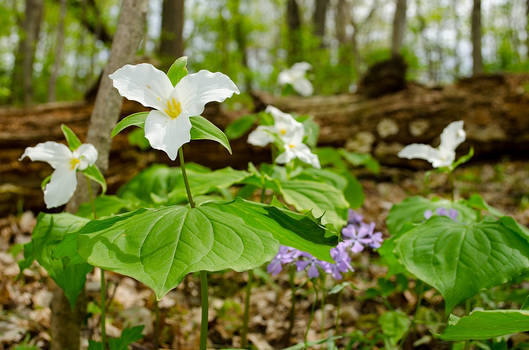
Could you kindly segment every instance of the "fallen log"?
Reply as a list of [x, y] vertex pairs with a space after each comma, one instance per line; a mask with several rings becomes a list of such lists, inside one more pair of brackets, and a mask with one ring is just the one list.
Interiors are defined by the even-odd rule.
[[[529, 157], [529, 75], [489, 75], [465, 79], [443, 87], [428, 87], [410, 82], [404, 90], [372, 99], [356, 94], [345, 94], [333, 96], [295, 97], [279, 97], [259, 92], [253, 93], [256, 112], [271, 104], [287, 112], [313, 115], [320, 128], [320, 145], [343, 147], [353, 151], [373, 153], [382, 163], [389, 165], [409, 165], [423, 167], [428, 165], [421, 161], [405, 161], [395, 156], [402, 146], [414, 142], [435, 144], [442, 129], [451, 121], [464, 119], [468, 142], [460, 147], [461, 153], [466, 152], [470, 146], [475, 148], [477, 157], [499, 157], [505, 155], [516, 157]], [[93, 106], [90, 102], [69, 102], [40, 105], [28, 109], [0, 108], [0, 213], [12, 212], [23, 209], [39, 209], [43, 206], [40, 181], [52, 172], [47, 164], [25, 161], [19, 163], [18, 158], [26, 147], [48, 140], [64, 140], [59, 125], [67, 123], [83, 140]], [[221, 146], [209, 141], [193, 141], [193, 147], [185, 146], [186, 159], [214, 168], [230, 165], [235, 168], [246, 168], [249, 161], [256, 163], [269, 160], [268, 150], [250, 146], [246, 142], [246, 136], [232, 141], [233, 155], [229, 155]], [[111, 193], [146, 166], [155, 162], [171, 163], [164, 153], [152, 150], [142, 151], [129, 144], [126, 133], [117, 136], [113, 141], [110, 166], [107, 177]], [[222, 129], [245, 112], [226, 111], [217, 104], [209, 104], [203, 115]], [[122, 116], [143, 110], [143, 106], [127, 100], [122, 109]]]

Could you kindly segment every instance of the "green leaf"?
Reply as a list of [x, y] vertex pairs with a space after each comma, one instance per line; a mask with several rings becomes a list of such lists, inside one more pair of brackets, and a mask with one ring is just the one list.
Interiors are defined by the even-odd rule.
[[450, 171], [451, 171], [458, 167], [458, 166], [467, 162], [472, 158], [474, 154], [474, 150], [472, 146], [467, 154], [462, 156], [453, 163], [450, 167]]
[[405, 198], [405, 200], [398, 204], [393, 205], [386, 220], [388, 231], [393, 235], [398, 235], [403, 228], [411, 228], [410, 223], [419, 223], [425, 221], [424, 212], [431, 209], [434, 213], [437, 208], [456, 209], [458, 212], [458, 220], [465, 222], [474, 222], [477, 220], [477, 216], [474, 210], [459, 202], [453, 202], [448, 200], [436, 198], [432, 199], [428, 199], [417, 196]]
[[489, 213], [494, 216], [499, 217], [506, 215], [499, 210], [491, 206], [487, 203], [485, 201], [479, 194], [472, 194], [470, 198], [468, 200], [464, 201], [466, 205], [472, 208], [488, 212]]
[[150, 112], [139, 112], [130, 115], [122, 119], [118, 123], [114, 128], [111, 133], [111, 137], [113, 138], [114, 137], [121, 132], [121, 131], [130, 126], [136, 126], [142, 128], [144, 127], [145, 121], [149, 113]]
[[332, 147], [321, 147], [314, 149], [314, 153], [319, 157], [320, 163], [322, 167], [328, 166], [332, 166], [340, 170], [347, 170], [347, 164], [343, 160], [341, 155], [338, 150]]
[[504, 217], [497, 220], [488, 219], [475, 223], [456, 222], [446, 217], [435, 216], [426, 222], [415, 227], [404, 233], [396, 240], [395, 250], [407, 270], [425, 282], [436, 288], [444, 296], [446, 312], [450, 312], [457, 304], [474, 295], [481, 289], [503, 284], [529, 270], [529, 247], [528, 236], [519, 229], [512, 218]]
[[358, 179], [348, 171], [344, 171], [340, 174], [347, 180], [347, 184], [343, 192], [343, 193], [351, 208], [355, 209], [361, 207], [365, 199], [362, 186]]
[[19, 262], [20, 271], [22, 271], [30, 266], [34, 260], [37, 260], [42, 267], [46, 269], [50, 276], [65, 293], [72, 307], [74, 306], [78, 296], [84, 286], [86, 279], [86, 274], [92, 270], [92, 266], [88, 264], [78, 255], [76, 245], [73, 246], [69, 245], [67, 238], [76, 237], [75, 232], [79, 230], [89, 220], [66, 213], [54, 214], [48, 214], [40, 213], [37, 219], [37, 223], [32, 233], [32, 240], [24, 246], [24, 259]]
[[343, 158], [349, 163], [354, 166], [364, 166], [373, 173], [378, 174], [380, 171], [380, 165], [377, 160], [373, 158], [370, 154], [357, 153], [349, 152], [343, 149], [339, 149], [338, 151]]
[[[126, 184], [118, 191], [118, 195], [123, 198], [136, 201], [141, 201], [145, 205], [150, 207], [154, 206], [176, 204], [187, 201], [187, 196], [181, 170], [180, 168], [176, 167], [171, 168], [165, 165], [153, 165], [136, 176]], [[192, 162], [186, 165], [191, 191], [194, 196], [198, 196], [223, 189], [228, 188], [232, 185], [241, 181], [250, 175], [248, 172], [235, 170], [229, 167], [214, 171], [205, 172], [201, 169], [198, 169]]]
[[311, 147], [315, 147], [317, 143], [320, 129], [318, 124], [314, 121], [312, 117], [308, 117], [303, 121], [302, 122], [305, 132], [305, 143]]
[[44, 190], [47, 184], [50, 182], [51, 178], [51, 174], [46, 177], [45, 177], [41, 183], [41, 189]]
[[186, 56], [182, 56], [174, 61], [174, 62], [169, 69], [167, 74], [170, 80], [174, 87], [184, 76], [185, 76], [189, 73], [186, 67], [187, 63], [187, 58]]
[[241, 117], [237, 119], [231, 123], [226, 127], [225, 132], [226, 136], [231, 140], [239, 138], [245, 134], [254, 124], [258, 118], [258, 114], [249, 114]]
[[148, 140], [145, 136], [145, 133], [143, 129], [135, 129], [127, 135], [127, 138], [130, 144], [134, 146], [137, 146], [139, 149], [144, 151], [150, 148], [150, 144]]
[[397, 310], [398, 311], [387, 311], [380, 316], [378, 322], [381, 327], [383, 334], [388, 337], [392, 346], [395, 346], [398, 342], [406, 333], [411, 324], [411, 322], [407, 315], [402, 312]]
[[105, 192], [106, 194], [107, 187], [106, 182], [104, 177], [97, 167], [96, 165], [92, 165], [85, 168], [87, 169], [82, 170], [82, 173], [88, 178], [96, 182], [101, 186], [103, 195]]
[[344, 218], [347, 212], [348, 204], [341, 191], [334, 187], [325, 183], [302, 180], [286, 180], [280, 182], [281, 186], [280, 191], [286, 203], [293, 206], [300, 211], [311, 211], [315, 217], [322, 217], [323, 222], [332, 224], [336, 227], [342, 227], [345, 223]]
[[347, 180], [342, 176], [332, 171], [323, 169], [313, 168], [303, 168], [301, 172], [293, 177], [293, 179], [301, 180], [305, 180], [320, 181], [328, 184], [340, 190], [344, 190], [347, 185]]
[[69, 146], [69, 148], [73, 151], [77, 149], [82, 143], [76, 135], [69, 127], [62, 123], [61, 128], [61, 129]]
[[529, 311], [521, 310], [488, 310], [484, 311], [472, 311], [470, 315], [459, 318], [451, 314], [449, 324], [440, 337], [441, 339], [451, 341], [489, 339], [501, 336], [506, 335], [529, 331]]
[[[129, 350], [129, 345], [141, 339], [143, 336], [142, 334], [144, 325], [137, 326], [123, 329], [122, 333], [120, 338], [108, 338], [108, 346], [109, 350]], [[102, 343], [91, 340], [89, 340], [89, 345], [88, 350], [104, 350]]]
[[155, 209], [145, 209], [100, 220], [91, 221], [80, 231], [78, 245], [80, 254], [94, 265], [135, 278], [153, 289], [158, 299], [179, 284], [186, 274], [198, 271], [217, 271], [230, 268], [239, 272], [257, 267], [273, 258], [277, 252], [279, 244], [289, 245], [309, 252], [315, 256], [330, 260], [329, 248], [337, 243], [337, 236], [325, 237], [325, 228], [307, 216], [269, 206], [262, 205], [238, 199], [232, 202], [224, 203], [208, 202], [196, 208], [171, 206]]
[[[95, 198], [94, 203], [96, 211], [97, 217], [100, 218], [117, 214], [137, 209], [140, 207], [140, 203], [138, 200], [128, 199], [124, 199], [114, 195], [102, 195]], [[90, 202], [81, 204], [76, 215], [82, 217], [91, 219], [93, 215], [92, 212], [92, 205]]]
[[210, 140], [215, 141], [221, 144], [231, 155], [232, 151], [228, 139], [224, 133], [221, 130], [208, 120], [201, 116], [191, 116], [190, 119], [192, 125], [191, 134], [191, 140]]

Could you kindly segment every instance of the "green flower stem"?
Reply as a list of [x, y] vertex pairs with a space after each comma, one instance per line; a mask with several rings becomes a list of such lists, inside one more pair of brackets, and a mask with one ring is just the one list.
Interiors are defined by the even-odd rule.
[[401, 345], [404, 346], [408, 337], [412, 331], [413, 330], [415, 330], [417, 323], [417, 318], [420, 307], [424, 294], [425, 285], [424, 284], [421, 280], [417, 280], [416, 285], [417, 295], [417, 299], [415, 311], [409, 328], [401, 340]]
[[[249, 269], [248, 274], [248, 279], [246, 287], [245, 296], [244, 310], [243, 319], [243, 324], [241, 334], [241, 344], [243, 348], [248, 348], [248, 343], [247, 338], [249, 322], [249, 312], [251, 293], [253, 278], [253, 271]], [[260, 200], [261, 204], [265, 202], [266, 187], [261, 190]]]
[[323, 337], [325, 334], [325, 314], [326, 294], [326, 274], [322, 274], [321, 277], [321, 333]]
[[248, 346], [247, 333], [248, 335], [249, 314], [250, 302], [252, 285], [253, 275], [253, 270], [248, 270], [248, 279], [245, 292], [245, 299], [243, 319], [243, 325], [241, 333], [241, 340], [242, 348], [247, 348]]
[[340, 314], [342, 301], [343, 295], [343, 290], [341, 290], [338, 292], [337, 299], [336, 311], [335, 322], [335, 334], [339, 334], [340, 330]]
[[308, 343], [308, 335], [315, 313], [315, 308], [318, 301], [318, 291], [316, 283], [316, 281], [313, 281], [313, 285], [315, 297], [314, 301], [312, 305], [310, 314], [306, 330], [304, 336], [304, 349], [307, 349]]
[[[100, 294], [101, 302], [100, 300], [101, 314], [100, 319], [101, 333], [101, 337], [102, 349], [105, 350], [106, 348], [106, 295], [107, 293], [105, 279], [105, 273], [104, 269], [100, 268]], [[92, 186], [91, 181], [88, 177], [85, 177], [87, 184], [89, 196], [92, 208], [93, 220], [97, 219], [97, 215], [95, 205], [95, 201], [94, 194]]]
[[207, 350], [208, 328], [208, 288], [207, 271], [200, 271], [200, 276], [201, 298], [201, 321], [200, 344], [200, 350]]
[[294, 266], [291, 266], [289, 270], [289, 281], [291, 292], [291, 305], [289, 315], [289, 327], [287, 333], [287, 338], [289, 342], [289, 346], [290, 344], [290, 340], [292, 335], [295, 319], [296, 294], [295, 275], [296, 271]]
[[[200, 279], [201, 301], [201, 319], [200, 342], [200, 350], [207, 350], [208, 328], [208, 288], [207, 271], [200, 271]], [[188, 198], [191, 208], [195, 208], [195, 204], [193, 200], [185, 168], [185, 164], [183, 152], [183, 148], [180, 148], [179, 153], [180, 166], [181, 168], [184, 181]]]
[[155, 321], [153, 335], [153, 348], [158, 350], [159, 346], [159, 340], [161, 331], [160, 329], [161, 325], [160, 312], [159, 304], [157, 299], [155, 295], [154, 299], [153, 304], [155, 315]]

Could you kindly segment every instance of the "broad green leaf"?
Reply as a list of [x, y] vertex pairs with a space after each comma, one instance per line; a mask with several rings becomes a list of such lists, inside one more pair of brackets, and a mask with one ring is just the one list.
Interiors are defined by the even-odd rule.
[[187, 64], [187, 58], [186, 56], [182, 56], [174, 61], [174, 62], [169, 69], [167, 74], [170, 80], [174, 87], [184, 76], [188, 75], [188, 71], [186, 66]]
[[[144, 326], [143, 325], [123, 329], [121, 336], [118, 338], [109, 337], [107, 346], [109, 350], [129, 350], [129, 345], [139, 340], [143, 337], [142, 333]], [[89, 340], [88, 350], [104, 350], [102, 343], [91, 340]]]
[[313, 181], [299, 180], [286, 180], [280, 182], [281, 186], [280, 192], [286, 203], [293, 206], [300, 211], [311, 211], [315, 217], [322, 217], [324, 224], [331, 223], [336, 227], [342, 227], [345, 223], [345, 218], [347, 211], [348, 203], [339, 189], [325, 183]]
[[436, 216], [402, 234], [395, 242], [395, 250], [407, 270], [425, 282], [436, 288], [444, 296], [446, 312], [450, 312], [456, 305], [475, 294], [481, 289], [503, 284], [529, 270], [529, 246], [528, 237], [518, 227], [512, 218], [504, 217], [497, 220], [487, 219], [481, 222], [471, 223], [456, 222], [446, 217]]
[[32, 240], [24, 246], [24, 259], [18, 262], [21, 271], [30, 266], [34, 260], [37, 260], [41, 266], [47, 270], [50, 276], [65, 293], [72, 307], [75, 303], [79, 294], [83, 289], [86, 279], [86, 274], [92, 270], [92, 266], [88, 264], [78, 255], [76, 246], [66, 245], [59, 247], [71, 236], [75, 236], [75, 232], [87, 223], [87, 219], [78, 217], [67, 213], [53, 214], [48, 214], [40, 213], [37, 219], [37, 223], [32, 234]]
[[106, 194], [107, 187], [106, 182], [104, 177], [96, 165], [92, 165], [85, 168], [87, 169], [82, 170], [82, 173], [88, 178], [96, 182], [101, 186], [103, 195], [105, 192]]
[[396, 235], [400, 233], [403, 227], [410, 227], [406, 224], [413, 223], [419, 223], [425, 221], [424, 214], [426, 210], [430, 210], [434, 211], [438, 208], [444, 208], [448, 209], [453, 208], [459, 212], [458, 219], [464, 222], [474, 222], [478, 219], [476, 213], [470, 208], [459, 202], [453, 202], [448, 200], [436, 198], [430, 200], [419, 196], [415, 196], [413, 197], [409, 197], [400, 203], [393, 205], [386, 220], [388, 230], [392, 235]]
[[343, 149], [339, 149], [338, 151], [341, 156], [349, 163], [354, 166], [364, 166], [373, 173], [378, 174], [380, 171], [380, 165], [377, 160], [373, 158], [370, 154], [358, 153], [350, 152]]
[[120, 121], [118, 123], [114, 128], [111, 133], [111, 137], [113, 138], [114, 137], [121, 132], [121, 131], [130, 126], [136, 126], [142, 128], [144, 127], [145, 121], [149, 113], [150, 112], [139, 112], [130, 115], [124, 118]]
[[448, 326], [440, 336], [441, 339], [451, 341], [489, 339], [501, 336], [529, 331], [529, 311], [521, 310], [488, 310], [484, 311], [473, 311], [467, 316], [461, 318], [451, 315]]
[[82, 143], [81, 142], [74, 132], [69, 127], [62, 123], [61, 128], [61, 129], [69, 146], [69, 148], [73, 151], [77, 149]]
[[504, 213], [486, 203], [484, 199], [478, 194], [472, 194], [468, 200], [464, 201], [467, 206], [480, 210], [485, 211], [496, 217], [500, 217], [505, 215]]
[[215, 141], [221, 144], [231, 155], [232, 151], [228, 139], [224, 133], [221, 130], [208, 120], [201, 116], [191, 116], [190, 119], [192, 125], [191, 134], [191, 140], [210, 140]]
[[365, 198], [362, 186], [358, 180], [353, 174], [346, 170], [341, 172], [341, 175], [347, 180], [347, 184], [343, 192], [343, 193], [351, 208], [355, 209], [361, 207], [363, 203]]
[[[140, 207], [140, 203], [138, 200], [128, 199], [124, 199], [114, 195], [103, 195], [95, 198], [94, 202], [96, 213], [98, 218], [114, 215], [120, 213], [137, 209]], [[78, 216], [91, 219], [93, 215], [92, 203], [83, 203], [76, 214]]]
[[[165, 165], [153, 165], [136, 176], [126, 184], [118, 191], [118, 195], [125, 199], [135, 200], [143, 202], [147, 206], [155, 206], [181, 203], [187, 201], [187, 196], [182, 176], [181, 169], [177, 167], [170, 168]], [[249, 176], [248, 172], [235, 170], [229, 167], [214, 171], [204, 172], [202, 168], [197, 168], [193, 163], [186, 164], [186, 166], [191, 191], [194, 197], [227, 188], [234, 184], [239, 182]]]
[[332, 171], [324, 169], [312, 168], [304, 168], [300, 173], [293, 177], [294, 179], [301, 180], [305, 180], [320, 181], [328, 184], [340, 190], [344, 190], [347, 185], [347, 180], [340, 175]]
[[309, 116], [309, 117], [302, 121], [303, 127], [304, 125], [305, 135], [305, 141], [303, 141], [311, 147], [315, 147], [317, 143], [320, 129], [318, 123], [314, 122], [313, 118]]
[[383, 333], [389, 340], [392, 346], [395, 346], [398, 342], [406, 333], [411, 324], [411, 322], [407, 315], [400, 311], [387, 311], [379, 317], [378, 323], [381, 327]]
[[347, 164], [343, 161], [342, 157], [338, 151], [338, 150], [332, 147], [320, 147], [313, 150], [314, 153], [319, 157], [320, 163], [322, 167], [328, 166], [332, 166], [340, 170], [347, 170]]
[[239, 138], [245, 134], [254, 124], [258, 118], [258, 114], [249, 114], [241, 117], [237, 119], [231, 123], [226, 127], [225, 132], [226, 136], [231, 140]]
[[330, 260], [329, 249], [337, 243], [336, 236], [325, 237], [325, 228], [308, 217], [289, 211], [245, 201], [240, 199], [226, 203], [218, 203], [208, 202], [196, 208], [171, 206], [157, 209], [142, 209], [129, 213], [90, 222], [80, 230], [78, 241], [79, 253], [91, 264], [135, 278], [153, 289], [157, 297], [161, 298], [169, 291], [179, 284], [186, 274], [198, 271], [217, 271], [230, 268], [239, 272], [257, 267], [273, 258], [281, 244], [302, 248], [318, 257]]

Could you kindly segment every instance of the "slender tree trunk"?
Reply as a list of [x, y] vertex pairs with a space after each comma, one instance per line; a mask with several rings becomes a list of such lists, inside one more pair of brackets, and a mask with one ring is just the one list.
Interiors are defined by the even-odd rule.
[[529, 0], [526, 0], [526, 59], [529, 60]]
[[452, 0], [452, 4], [453, 14], [452, 12], [454, 23], [454, 27], [456, 31], [456, 34], [454, 46], [454, 56], [455, 60], [454, 69], [454, 74], [456, 78], [460, 76], [461, 70], [461, 58], [459, 55], [459, 50], [462, 37], [461, 31], [459, 27], [460, 23], [460, 17], [459, 17], [457, 5], [460, 2], [457, 0]]
[[287, 0], [287, 9], [286, 16], [288, 31], [288, 55], [287, 60], [290, 66], [291, 65], [299, 61], [302, 56], [301, 49], [302, 49], [301, 34], [300, 36], [301, 26], [300, 10], [296, 0]]
[[481, 44], [482, 37], [481, 14], [481, 0], [473, 0], [473, 4], [471, 20], [472, 53], [473, 63], [473, 75], [479, 74], [483, 72], [482, 49]]
[[251, 91], [252, 87], [251, 76], [251, 71], [248, 63], [247, 40], [246, 31], [244, 27], [244, 17], [241, 13], [241, 7], [240, 0], [233, 0], [231, 12], [234, 23], [234, 38], [241, 56], [241, 63], [244, 68], [243, 74], [244, 76], [244, 86], [246, 91]]
[[406, 0], [396, 0], [396, 5], [393, 23], [391, 50], [393, 56], [400, 54], [403, 45], [406, 26], [406, 19], [407, 5]]
[[58, 78], [62, 60], [62, 54], [64, 46], [64, 39], [65, 21], [67, 6], [66, 8], [67, 2], [66, 0], [60, 0], [60, 7], [59, 20], [57, 26], [57, 37], [56, 42], [54, 62], [48, 85], [48, 101], [52, 102], [56, 100], [56, 90], [57, 78]]
[[318, 37], [319, 37], [320, 41], [320, 47], [324, 47], [324, 40], [326, 20], [326, 16], [329, 3], [329, 0], [315, 0], [315, 4], [313, 16], [313, 34]]
[[[146, 18], [148, 0], [123, 0], [116, 32], [113, 41], [108, 63], [105, 68], [98, 91], [87, 134], [86, 142], [93, 144], [98, 151], [97, 165], [104, 174], [108, 168], [108, 161], [111, 142], [110, 133], [119, 118], [122, 102], [122, 98], [114, 87], [108, 75], [125, 64], [132, 62], [143, 34]], [[52, 313], [52, 350], [79, 350], [80, 328], [80, 323], [74, 314], [66, 307], [61, 313]], [[66, 207], [68, 212], [76, 212], [80, 204], [88, 200], [88, 192], [85, 179], [81, 175], [77, 177], [80, 181], [76, 192]], [[54, 295], [52, 302], [58, 305], [64, 304], [64, 295], [60, 289]], [[65, 334], [61, 332], [66, 328], [70, 330]]]
[[12, 90], [11, 102], [18, 102], [22, 101], [25, 106], [31, 105], [33, 98], [33, 65], [44, 9], [44, 0], [26, 0], [25, 7], [25, 15], [19, 35], [20, 37], [17, 52], [15, 58], [15, 66], [13, 72], [11, 84]]
[[184, 0], [163, 0], [162, 13], [161, 43], [160, 44], [159, 53], [163, 69], [168, 69], [175, 59], [183, 55], [184, 47], [183, 33], [184, 23]]
[[346, 27], [350, 20], [349, 7], [347, 0], [338, 0], [336, 7], [335, 20], [335, 25], [336, 37], [340, 45], [346, 45], [347, 43]]

